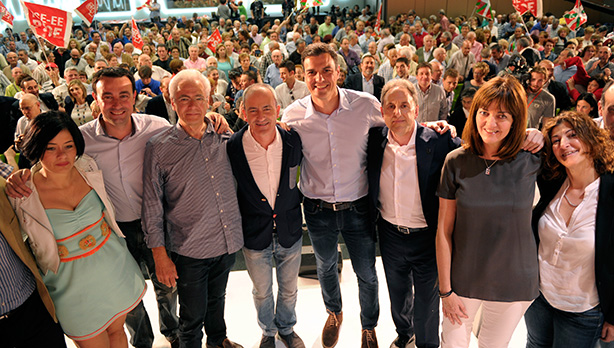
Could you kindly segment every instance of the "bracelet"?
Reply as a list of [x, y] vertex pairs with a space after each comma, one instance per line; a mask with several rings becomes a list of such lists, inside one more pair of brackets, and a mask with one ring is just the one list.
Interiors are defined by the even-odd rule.
[[443, 299], [444, 298], [446, 298], [450, 296], [453, 292], [453, 290], [448, 291], [450, 292], [443, 293], [439, 292], [439, 297]]

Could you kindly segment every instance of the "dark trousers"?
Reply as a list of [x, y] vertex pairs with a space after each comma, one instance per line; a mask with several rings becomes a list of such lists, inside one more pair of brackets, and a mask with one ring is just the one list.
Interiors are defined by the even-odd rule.
[[383, 263], [390, 297], [392, 316], [399, 336], [411, 337], [415, 334], [417, 347], [439, 347], [439, 311], [438, 278], [435, 249], [435, 231], [428, 230], [407, 234], [400, 233], [392, 224], [380, 218], [378, 224], [380, 248]]
[[171, 258], [175, 265], [178, 276], [177, 284], [180, 308], [180, 327], [179, 336], [181, 348], [202, 348], [203, 326], [207, 335], [207, 345], [220, 346], [226, 337], [226, 329], [224, 314], [226, 289], [229, 273], [235, 262], [235, 254], [228, 254], [206, 259], [196, 259], [171, 253]]
[[44, 305], [36, 289], [33, 293], [21, 306], [10, 312], [8, 317], [0, 320], [0, 346], [10, 348], [22, 348], [36, 347], [57, 348], [66, 347], [65, 338], [62, 330], [59, 324], [54, 322], [51, 316]]
[[[127, 246], [131, 254], [144, 272], [145, 278], [149, 277], [152, 281], [158, 305], [159, 314], [160, 332], [170, 341], [174, 341], [178, 336], [179, 319], [177, 313], [177, 288], [170, 288], [158, 281], [155, 272], [155, 265], [151, 250], [146, 246], [140, 220], [130, 222], [117, 222], [120, 228], [126, 237]], [[152, 347], [154, 336], [150, 320], [142, 301], [127, 315], [126, 324], [131, 337], [130, 344], [137, 348]]]

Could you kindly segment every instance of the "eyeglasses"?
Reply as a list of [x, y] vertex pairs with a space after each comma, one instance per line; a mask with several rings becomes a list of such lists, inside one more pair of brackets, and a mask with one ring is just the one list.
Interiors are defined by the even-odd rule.
[[295, 100], [293, 95], [293, 91], [291, 90], [289, 91], [291, 100], [294, 101]]

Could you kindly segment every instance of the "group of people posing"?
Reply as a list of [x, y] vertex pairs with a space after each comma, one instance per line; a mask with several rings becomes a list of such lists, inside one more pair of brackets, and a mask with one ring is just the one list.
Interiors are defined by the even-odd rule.
[[[476, 87], [470, 97], [462, 98], [462, 134], [445, 122], [427, 122], [448, 119], [450, 94], [432, 81], [438, 64], [399, 58], [392, 46], [378, 69], [391, 74], [381, 85], [372, 75], [379, 51], [360, 57], [359, 91], [340, 87], [341, 67], [351, 41], [345, 38], [340, 51], [325, 42], [296, 42], [307, 95], [295, 97], [285, 81], [275, 89], [268, 83], [240, 84], [232, 92], [236, 116], [247, 124], [232, 135], [227, 119], [211, 111], [232, 99], [222, 98], [214, 109], [211, 102], [219, 82], [204, 75], [217, 69], [181, 69], [168, 79], [162, 105], [170, 119], [134, 112], [138, 96], [138, 81], [129, 69], [100, 66], [92, 75], [91, 94], [101, 116], [78, 127], [74, 119], [60, 111], [37, 112], [18, 142], [23, 155], [35, 166], [12, 175], [7, 186], [1, 179], [3, 214], [0, 223], [0, 329], [10, 346], [65, 346], [63, 332], [81, 347], [127, 347], [124, 322], [130, 331], [132, 346], [152, 346], [153, 332], [141, 299], [146, 291], [143, 271], [152, 280], [160, 314], [160, 331], [174, 347], [202, 347], [204, 327], [207, 347], [242, 347], [227, 337], [224, 316], [225, 290], [236, 252], [242, 250], [252, 283], [258, 323], [263, 332], [259, 347], [273, 348], [277, 338], [290, 348], [306, 347], [295, 331], [303, 215], [316, 257], [317, 273], [328, 318], [322, 330], [321, 345], [330, 348], [338, 344], [343, 312], [337, 263], [339, 234], [343, 237], [358, 281], [362, 347], [379, 347], [375, 330], [379, 318], [378, 279], [375, 268], [376, 240], [379, 244], [397, 335], [390, 347], [468, 347], [475, 317], [481, 307], [480, 347], [506, 347], [521, 317], [526, 317], [528, 347], [593, 347], [598, 340], [614, 341], [613, 217], [614, 199], [614, 87], [603, 86], [597, 108], [602, 118], [596, 121], [584, 112], [572, 111], [532, 118], [531, 110], [541, 92], [533, 89], [544, 72], [534, 67], [528, 79], [516, 77], [523, 64], [507, 65], [502, 76], [481, 80], [487, 69], [476, 64], [469, 80], [471, 39], [463, 41], [458, 59], [464, 71], [448, 66], [454, 88], [459, 80]], [[278, 70], [293, 78], [296, 65], [273, 41], [267, 54]], [[38, 88], [20, 109], [27, 114], [29, 100], [40, 109]], [[285, 84], [290, 99], [282, 106], [278, 89]], [[262, 79], [266, 83], [276, 76], [270, 64]], [[541, 201], [533, 208], [536, 181]], [[273, 273], [277, 279], [278, 295], [273, 294]], [[444, 316], [440, 334], [439, 302]], [[406, 73], [415, 64], [417, 76]], [[228, 87], [235, 84], [231, 68]], [[33, 323], [40, 333], [31, 335]]]

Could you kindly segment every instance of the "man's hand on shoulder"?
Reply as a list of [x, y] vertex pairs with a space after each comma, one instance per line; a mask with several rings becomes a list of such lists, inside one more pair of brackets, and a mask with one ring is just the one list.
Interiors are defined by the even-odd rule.
[[29, 197], [32, 191], [26, 184], [29, 179], [30, 179], [31, 173], [29, 169], [22, 169], [12, 174], [7, 180], [6, 188], [6, 192], [7, 196], [14, 198], [18, 198]]

